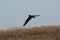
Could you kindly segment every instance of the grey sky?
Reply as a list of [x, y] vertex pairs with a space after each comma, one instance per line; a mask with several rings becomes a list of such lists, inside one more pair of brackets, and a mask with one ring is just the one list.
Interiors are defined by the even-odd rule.
[[26, 27], [29, 26], [34, 26], [47, 25], [56, 25], [60, 24], [60, 0], [0, 0], [0, 29], [3, 29], [13, 27], [19, 26], [22, 27], [22, 26], [29, 14], [38, 14], [42, 16], [35, 18], [37, 19], [32, 19], [26, 26]]

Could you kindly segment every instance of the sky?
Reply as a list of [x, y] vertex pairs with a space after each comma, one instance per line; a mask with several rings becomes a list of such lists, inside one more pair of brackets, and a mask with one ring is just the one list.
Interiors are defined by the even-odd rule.
[[3, 29], [15, 27], [24, 27], [21, 25], [23, 25], [29, 14], [34, 15], [39, 15], [41, 16], [36, 18], [34, 19], [33, 19], [30, 21], [29, 22], [25, 27], [39, 26], [44, 25], [59, 25], [60, 23], [60, 0], [0, 0], [0, 29]]

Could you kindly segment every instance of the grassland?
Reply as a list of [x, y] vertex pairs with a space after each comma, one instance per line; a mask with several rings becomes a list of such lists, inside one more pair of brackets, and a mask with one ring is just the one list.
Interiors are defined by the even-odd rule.
[[4, 30], [0, 30], [0, 40], [60, 40], [60, 26], [59, 25], [57, 26], [43, 26], [30, 28], [13, 28]]

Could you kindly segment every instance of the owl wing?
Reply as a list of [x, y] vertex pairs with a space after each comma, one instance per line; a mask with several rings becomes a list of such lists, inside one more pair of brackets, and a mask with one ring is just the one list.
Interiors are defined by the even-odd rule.
[[24, 26], [30, 21], [32, 17], [29, 16], [26, 20], [23, 26]]

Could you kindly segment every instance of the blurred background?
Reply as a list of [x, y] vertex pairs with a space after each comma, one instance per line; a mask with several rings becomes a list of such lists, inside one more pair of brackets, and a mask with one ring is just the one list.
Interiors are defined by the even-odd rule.
[[59, 25], [60, 23], [60, 0], [0, 0], [0, 29], [4, 29], [14, 27], [24, 27], [21, 25], [23, 25], [29, 14], [41, 15], [40, 16], [40, 17], [35, 18], [37, 19], [32, 19], [25, 27], [39, 26], [44, 25]]

